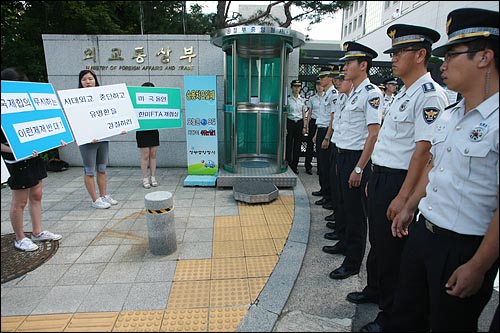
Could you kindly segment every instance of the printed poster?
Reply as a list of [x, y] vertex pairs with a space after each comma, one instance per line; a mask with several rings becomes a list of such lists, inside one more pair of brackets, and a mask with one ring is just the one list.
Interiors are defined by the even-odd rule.
[[123, 83], [119, 84], [57, 91], [64, 111], [69, 122], [75, 138], [78, 145], [89, 143], [94, 139], [105, 139], [123, 132], [124, 131], [130, 131], [139, 128], [139, 124], [126, 85]]
[[182, 106], [180, 88], [150, 87], [134, 87], [128, 87], [128, 91], [138, 120], [140, 128], [136, 130], [147, 130], [167, 128], [182, 128], [182, 116], [181, 112]]
[[1, 127], [8, 141], [16, 160], [20, 160], [28, 158], [32, 156], [34, 150], [41, 153], [52, 149], [61, 146], [61, 140], [70, 143], [74, 141], [74, 139], [69, 125], [56, 94], [52, 85], [48, 83], [38, 83], [19, 81], [1, 81]]
[[184, 79], [186, 126], [187, 156], [188, 168], [188, 175], [216, 175], [218, 171], [218, 151], [217, 128], [216, 76], [185, 76]]

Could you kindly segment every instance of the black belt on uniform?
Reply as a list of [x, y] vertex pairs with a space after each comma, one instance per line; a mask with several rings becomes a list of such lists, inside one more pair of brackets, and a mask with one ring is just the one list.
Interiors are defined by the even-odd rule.
[[354, 150], [344, 149], [337, 147], [336, 146], [337, 152], [337, 153], [341, 154], [350, 153], [355, 153], [362, 152], [362, 150]]
[[287, 118], [289, 120], [295, 123], [298, 123], [299, 121], [303, 121], [303, 119], [295, 120], [294, 120]]
[[372, 172], [379, 173], [403, 173], [407, 172], [407, 170], [401, 169], [395, 169], [387, 167], [375, 165], [376, 164], [372, 164]]
[[428, 220], [424, 217], [424, 221], [426, 229], [432, 233], [441, 235], [445, 235], [451, 237], [465, 239], [474, 239], [483, 238], [483, 236], [472, 235], [460, 234], [450, 230], [442, 228], [438, 226], [437, 226]]

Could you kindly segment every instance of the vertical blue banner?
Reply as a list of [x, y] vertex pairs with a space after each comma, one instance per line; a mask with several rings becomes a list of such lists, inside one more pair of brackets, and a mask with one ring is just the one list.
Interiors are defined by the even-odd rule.
[[[218, 172], [217, 107], [216, 96], [216, 76], [184, 76], [184, 90], [186, 121], [186, 131], [188, 174], [188, 178], [186, 178], [185, 185], [204, 185], [202, 184], [190, 183], [189, 176], [193, 175], [200, 176], [210, 176], [215, 177]], [[213, 185], [215, 185], [215, 178], [213, 178]]]

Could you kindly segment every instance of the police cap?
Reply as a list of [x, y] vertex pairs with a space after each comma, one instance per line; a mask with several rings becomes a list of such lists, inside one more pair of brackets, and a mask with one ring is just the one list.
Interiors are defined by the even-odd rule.
[[448, 40], [447, 43], [433, 50], [432, 54], [439, 57], [444, 57], [445, 54], [450, 47], [456, 44], [465, 43], [482, 38], [498, 41], [499, 35], [499, 12], [475, 8], [462, 8], [451, 11], [448, 15], [446, 23], [446, 32], [448, 36]]
[[398, 83], [396, 78], [392, 77], [388, 78], [383, 81], [384, 86], [386, 84], [393, 84], [397, 85]]
[[405, 48], [418, 43], [428, 43], [429, 47], [440, 39], [440, 35], [437, 31], [424, 27], [411, 25], [401, 24], [394, 24], [387, 29], [387, 35], [391, 38], [392, 42], [392, 47], [384, 51], [385, 54], [392, 53], [397, 49]]
[[370, 48], [361, 44], [357, 43], [353, 41], [348, 41], [343, 44], [343, 49], [345, 53], [343, 57], [338, 60], [341, 61], [346, 61], [354, 59], [361, 58], [373, 59], [378, 56], [377, 52]]
[[318, 72], [318, 78], [324, 77], [327, 76], [332, 76], [332, 67], [330, 66], [321, 66]]
[[296, 86], [300, 86], [301, 88], [302, 84], [302, 81], [301, 81], [297, 79], [293, 80], [291, 82], [291, 87]]

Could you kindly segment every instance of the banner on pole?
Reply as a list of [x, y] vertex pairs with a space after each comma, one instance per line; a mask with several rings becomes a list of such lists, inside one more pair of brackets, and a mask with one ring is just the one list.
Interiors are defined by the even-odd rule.
[[[216, 80], [216, 76], [184, 76], [184, 92], [186, 116], [186, 136], [187, 148], [188, 176], [185, 181], [185, 185], [211, 185], [215, 185], [216, 176], [218, 172], [217, 107]], [[206, 184], [205, 180], [198, 184], [194, 181], [190, 184], [191, 176], [212, 176], [213, 180]]]

